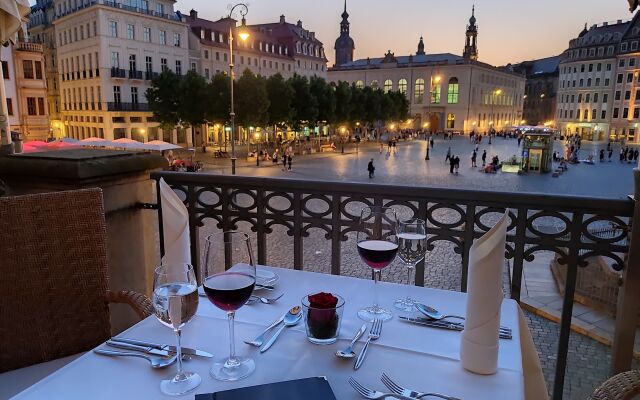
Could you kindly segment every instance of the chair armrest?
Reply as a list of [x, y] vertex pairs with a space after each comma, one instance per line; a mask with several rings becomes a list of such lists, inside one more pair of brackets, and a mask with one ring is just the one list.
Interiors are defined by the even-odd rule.
[[140, 293], [132, 291], [121, 291], [115, 292], [107, 290], [106, 297], [109, 303], [120, 303], [129, 304], [141, 319], [143, 319], [153, 314], [154, 310], [153, 306], [149, 298]]

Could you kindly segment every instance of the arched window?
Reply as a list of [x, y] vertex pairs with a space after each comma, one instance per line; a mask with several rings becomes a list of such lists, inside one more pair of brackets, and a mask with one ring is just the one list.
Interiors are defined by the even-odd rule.
[[359, 88], [360, 89], [364, 88], [364, 82], [361, 80], [357, 80], [355, 83], [356, 88]]
[[379, 85], [379, 82], [376, 80], [372, 80], [370, 83], [370, 87], [374, 89], [378, 89]]
[[447, 116], [447, 129], [454, 129], [455, 127], [455, 116], [453, 113], [449, 113]]
[[404, 94], [408, 93], [407, 92], [407, 80], [403, 78], [398, 81], [398, 91]]
[[415, 102], [417, 103], [421, 103], [423, 102], [423, 98], [425, 85], [424, 79], [420, 78], [419, 78], [415, 80], [414, 91]]
[[450, 79], [448, 85], [448, 104], [457, 104], [459, 100], [459, 86], [458, 79], [454, 77]]
[[391, 91], [392, 91], [392, 85], [393, 87], [392, 80], [388, 79], [384, 81], [384, 92], [387, 93]]
[[430, 95], [431, 99], [430, 100], [431, 104], [438, 104], [440, 103], [441, 95], [441, 84], [440, 86], [441, 77], [439, 76], [432, 76], [431, 80], [430, 91]]

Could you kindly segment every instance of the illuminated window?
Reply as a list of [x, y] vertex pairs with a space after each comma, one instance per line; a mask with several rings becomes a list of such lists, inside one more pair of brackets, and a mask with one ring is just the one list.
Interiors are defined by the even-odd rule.
[[379, 86], [379, 84], [377, 80], [372, 80], [370, 83], [370, 87], [374, 89], [377, 89]]
[[383, 88], [385, 93], [387, 93], [391, 91], [392, 89], [392, 81], [389, 79], [388, 79], [384, 81], [384, 85]]
[[406, 94], [407, 92], [407, 80], [403, 78], [398, 81], [398, 89], [402, 94]]
[[420, 78], [419, 78], [415, 80], [414, 91], [415, 102], [418, 103], [422, 103], [424, 94], [425, 84], [424, 79]]
[[447, 129], [454, 129], [455, 125], [455, 116], [453, 113], [449, 113], [447, 116]]
[[441, 87], [439, 83], [440, 79], [439, 77], [432, 77], [431, 80], [430, 94], [431, 100], [431, 104], [436, 104], [440, 103], [441, 95]]
[[356, 88], [364, 88], [364, 82], [361, 80], [357, 80], [355, 84]]
[[457, 104], [459, 100], [459, 86], [458, 79], [454, 77], [449, 80], [448, 89], [448, 97], [447, 99], [449, 104]]

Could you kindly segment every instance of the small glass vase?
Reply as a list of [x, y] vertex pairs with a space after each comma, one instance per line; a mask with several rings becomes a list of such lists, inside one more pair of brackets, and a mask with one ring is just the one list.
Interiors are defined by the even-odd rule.
[[326, 345], [335, 343], [339, 335], [340, 328], [345, 301], [340, 295], [332, 294], [339, 300], [334, 308], [315, 308], [311, 307], [308, 296], [304, 296], [302, 300], [304, 315], [305, 326], [308, 340], [312, 343], [322, 345]]

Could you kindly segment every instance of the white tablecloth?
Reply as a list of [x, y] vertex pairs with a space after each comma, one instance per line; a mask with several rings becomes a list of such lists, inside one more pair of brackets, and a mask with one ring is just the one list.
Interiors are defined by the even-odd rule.
[[[345, 347], [353, 334], [363, 324], [356, 314], [358, 309], [371, 304], [373, 281], [273, 268], [281, 278], [276, 287], [286, 293], [275, 305], [258, 304], [244, 307], [236, 313], [236, 348], [238, 354], [252, 356], [256, 362], [256, 370], [249, 378], [236, 382], [222, 382], [212, 379], [208, 373], [212, 360], [198, 357], [184, 363], [186, 369], [199, 373], [204, 380], [194, 393], [208, 393], [232, 388], [314, 376], [327, 376], [338, 399], [361, 399], [346, 381], [351, 375], [366, 386], [386, 391], [379, 378], [384, 371], [404, 386], [423, 391], [435, 391], [466, 399], [524, 399], [524, 385], [517, 302], [505, 299], [502, 305], [501, 324], [513, 328], [513, 340], [501, 340], [497, 373], [489, 376], [475, 375], [464, 370], [459, 363], [460, 333], [419, 326], [400, 321], [397, 317], [383, 325], [381, 338], [370, 346], [364, 365], [357, 371], [353, 371], [353, 362], [337, 358], [334, 354], [337, 349]], [[18, 399], [148, 399], [169, 398], [159, 391], [159, 380], [175, 373], [175, 366], [164, 370], [152, 370], [144, 360], [133, 358], [113, 358], [96, 355], [90, 352], [14, 397]], [[335, 344], [326, 346], [314, 345], [307, 341], [303, 323], [286, 330], [270, 350], [260, 355], [259, 349], [244, 344], [241, 340], [254, 338], [263, 328], [300, 301], [305, 294], [327, 291], [342, 295], [346, 301], [339, 341]], [[183, 330], [183, 345], [208, 351], [219, 357], [228, 355], [228, 326], [225, 314], [201, 297], [197, 315]], [[381, 283], [380, 288], [380, 303], [392, 309], [393, 300], [410, 292], [413, 297], [448, 314], [464, 315], [466, 294], [461, 293], [386, 283]], [[152, 315], [119, 336], [171, 344], [175, 343], [172, 331], [161, 325]], [[193, 392], [181, 398], [193, 398]], [[362, 339], [355, 351], [362, 348]], [[267, 297], [274, 293], [264, 292]]]

